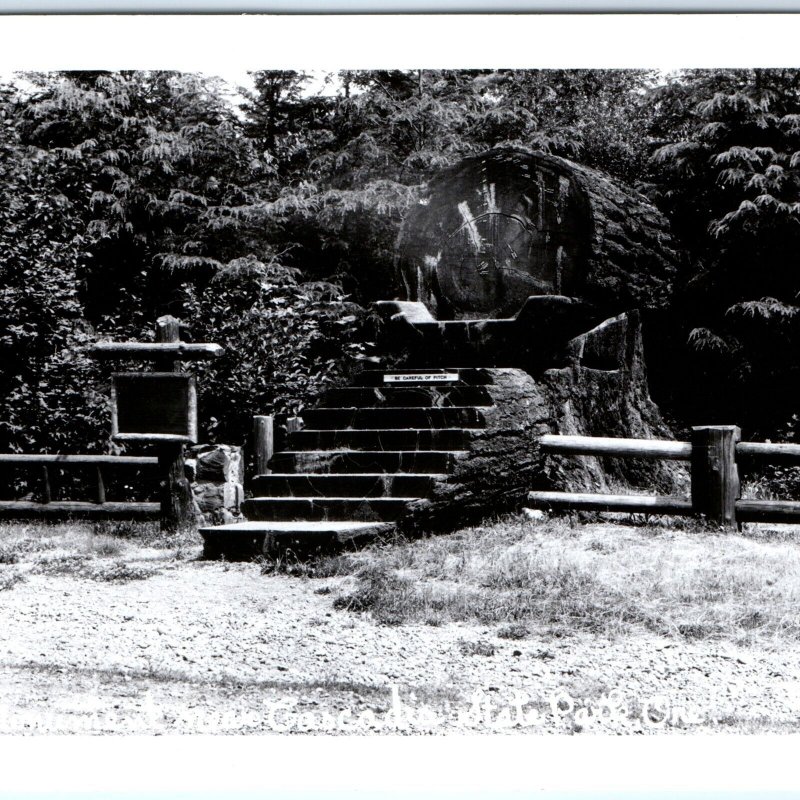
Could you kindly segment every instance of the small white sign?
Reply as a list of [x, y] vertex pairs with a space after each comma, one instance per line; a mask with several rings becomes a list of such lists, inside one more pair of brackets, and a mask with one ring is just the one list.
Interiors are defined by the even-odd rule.
[[409, 373], [387, 374], [383, 376], [384, 383], [429, 383], [452, 382], [458, 381], [459, 377], [457, 373], [444, 373], [420, 372], [418, 373]]

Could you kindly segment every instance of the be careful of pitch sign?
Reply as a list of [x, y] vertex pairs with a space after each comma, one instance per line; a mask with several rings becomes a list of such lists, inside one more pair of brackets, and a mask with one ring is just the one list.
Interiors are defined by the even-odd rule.
[[387, 384], [422, 383], [445, 383], [458, 381], [459, 377], [457, 373], [418, 372], [416, 373], [402, 373], [384, 374], [383, 378], [383, 382]]

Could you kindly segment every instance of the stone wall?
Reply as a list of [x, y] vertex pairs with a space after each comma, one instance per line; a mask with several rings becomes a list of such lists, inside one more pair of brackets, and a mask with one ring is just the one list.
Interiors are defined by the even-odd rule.
[[228, 445], [197, 445], [187, 449], [186, 458], [187, 477], [191, 481], [195, 514], [199, 525], [225, 524], [242, 520], [240, 508], [244, 497], [243, 485], [244, 479], [244, 462], [242, 448]]

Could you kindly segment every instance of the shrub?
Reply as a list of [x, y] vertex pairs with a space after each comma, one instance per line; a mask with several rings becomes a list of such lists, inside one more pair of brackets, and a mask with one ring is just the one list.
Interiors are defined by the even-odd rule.
[[342, 380], [366, 355], [367, 347], [364, 343], [367, 316], [363, 309], [351, 302], [338, 286], [325, 282], [301, 282], [298, 271], [284, 266], [274, 254], [266, 262], [250, 257], [233, 260], [220, 270], [205, 288], [200, 289], [188, 284], [184, 286], [186, 318], [193, 321], [193, 338], [220, 343], [226, 349], [223, 357], [197, 367], [200, 398], [205, 416], [209, 418], [207, 433], [214, 440], [240, 443], [249, 432], [253, 414], [284, 412], [296, 413], [330, 386]]

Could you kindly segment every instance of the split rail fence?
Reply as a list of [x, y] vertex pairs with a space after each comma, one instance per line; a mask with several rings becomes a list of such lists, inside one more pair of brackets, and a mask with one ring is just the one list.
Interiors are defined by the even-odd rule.
[[701, 426], [692, 429], [691, 442], [576, 436], [544, 435], [539, 444], [545, 452], [556, 454], [647, 459], [662, 459], [686, 461], [690, 463], [691, 489], [689, 499], [680, 497], [536, 491], [529, 493], [529, 503], [540, 508], [605, 511], [671, 515], [701, 515], [725, 528], [732, 528], [743, 522], [773, 522], [800, 523], [800, 501], [788, 500], [740, 499], [739, 462], [749, 459], [768, 459], [773, 462], [800, 464], [800, 445], [791, 444], [742, 442], [740, 429], [735, 426]]
[[[96, 455], [66, 455], [0, 454], [0, 466], [39, 470], [39, 477], [31, 482], [37, 486], [38, 500], [0, 500], [0, 518], [10, 519], [33, 518], [135, 519], [140, 520], [159, 519], [161, 506], [160, 502], [109, 502], [106, 497], [106, 470], [119, 468], [158, 469], [159, 459], [154, 457]], [[72, 469], [91, 469], [94, 473], [94, 498], [89, 502], [57, 500], [53, 477], [53, 470]]]

